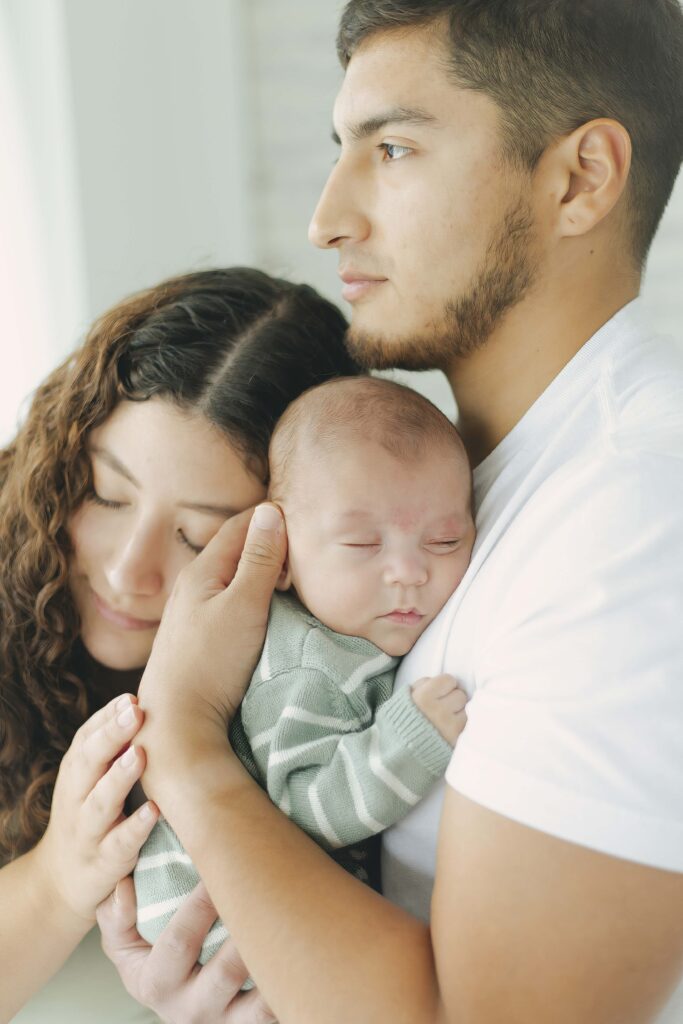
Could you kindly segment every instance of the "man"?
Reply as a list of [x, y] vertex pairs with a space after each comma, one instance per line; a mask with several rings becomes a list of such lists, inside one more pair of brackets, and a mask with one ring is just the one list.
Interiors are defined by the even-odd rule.
[[[241, 529], [229, 523], [179, 583], [140, 690], [149, 721], [142, 739], [150, 761], [144, 784], [175, 827], [280, 1024], [389, 1022], [457, 1024], [635, 1024], [683, 1021], [683, 849], [682, 658], [683, 357], [677, 345], [650, 336], [636, 300], [645, 257], [681, 163], [683, 16], [676, 0], [627, 3], [623, 0], [351, 0], [342, 16], [339, 43], [346, 74], [333, 115], [341, 152], [312, 222], [313, 242], [338, 251], [345, 296], [354, 306], [349, 345], [369, 367], [442, 368], [458, 403], [460, 428], [474, 464], [479, 539], [471, 567], [455, 597], [402, 664], [399, 686], [437, 671], [452, 672], [471, 695], [467, 728], [456, 749], [444, 791], [426, 801], [386, 839], [385, 890], [413, 916], [347, 878], [269, 804], [227, 748], [222, 714], [234, 711], [260, 646], [268, 601], [286, 549], [277, 514], [269, 505], [258, 512], [232, 586]], [[176, 1019], [254, 1021], [264, 1009], [255, 996], [239, 997], [223, 1012], [241, 974], [225, 975], [228, 955], [213, 969], [214, 1003], [191, 970], [198, 929], [186, 912], [178, 925], [193, 934], [167, 967], [125, 936], [130, 892], [101, 914], [110, 951], [131, 987]], [[439, 835], [431, 925], [419, 922], [428, 902], [437, 831]]]

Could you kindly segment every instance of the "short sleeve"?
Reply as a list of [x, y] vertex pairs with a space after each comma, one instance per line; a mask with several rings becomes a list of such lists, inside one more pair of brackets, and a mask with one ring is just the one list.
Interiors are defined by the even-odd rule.
[[530, 827], [611, 855], [665, 869], [683, 871], [683, 461], [671, 453], [619, 450], [568, 466], [547, 481], [508, 530], [501, 548], [492, 558], [497, 606], [491, 609], [491, 630], [475, 659], [475, 691], [468, 707], [468, 722], [446, 773], [449, 784], [472, 800]]

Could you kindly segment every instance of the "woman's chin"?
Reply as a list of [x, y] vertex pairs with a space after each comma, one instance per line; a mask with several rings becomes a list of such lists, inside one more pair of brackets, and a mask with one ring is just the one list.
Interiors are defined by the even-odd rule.
[[144, 669], [151, 652], [151, 642], [128, 642], [126, 637], [111, 638], [84, 634], [81, 638], [84, 647], [91, 658], [104, 668], [114, 671], [128, 671]]

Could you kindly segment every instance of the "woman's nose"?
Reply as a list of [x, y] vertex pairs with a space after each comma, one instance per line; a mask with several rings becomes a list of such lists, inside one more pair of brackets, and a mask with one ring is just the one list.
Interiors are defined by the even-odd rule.
[[358, 200], [358, 185], [354, 182], [352, 169], [343, 166], [341, 159], [331, 172], [310, 222], [308, 236], [312, 244], [322, 249], [336, 248], [345, 241], [362, 242], [369, 233], [369, 223]]
[[112, 554], [105, 568], [105, 574], [113, 592], [123, 595], [151, 597], [156, 596], [164, 587], [164, 555], [160, 538], [154, 531], [139, 529], [124, 539], [121, 544]]

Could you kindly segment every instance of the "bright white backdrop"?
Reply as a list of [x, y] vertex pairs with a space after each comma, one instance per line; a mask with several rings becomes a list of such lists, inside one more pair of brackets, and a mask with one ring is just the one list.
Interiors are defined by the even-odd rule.
[[[340, 299], [335, 257], [314, 251], [306, 241], [307, 223], [336, 151], [330, 139], [332, 101], [342, 76], [334, 54], [335, 27], [341, 3], [334, 0], [79, 0], [0, 0], [0, 326], [5, 363], [0, 382], [0, 441], [11, 435], [23, 397], [75, 344], [92, 318], [120, 297], [172, 273], [205, 266], [243, 262], [312, 283], [334, 300]], [[649, 261], [644, 293], [653, 321], [666, 333], [679, 332], [683, 311], [683, 179], [679, 181]], [[437, 374], [409, 375], [412, 382], [450, 411], [450, 394]]]

